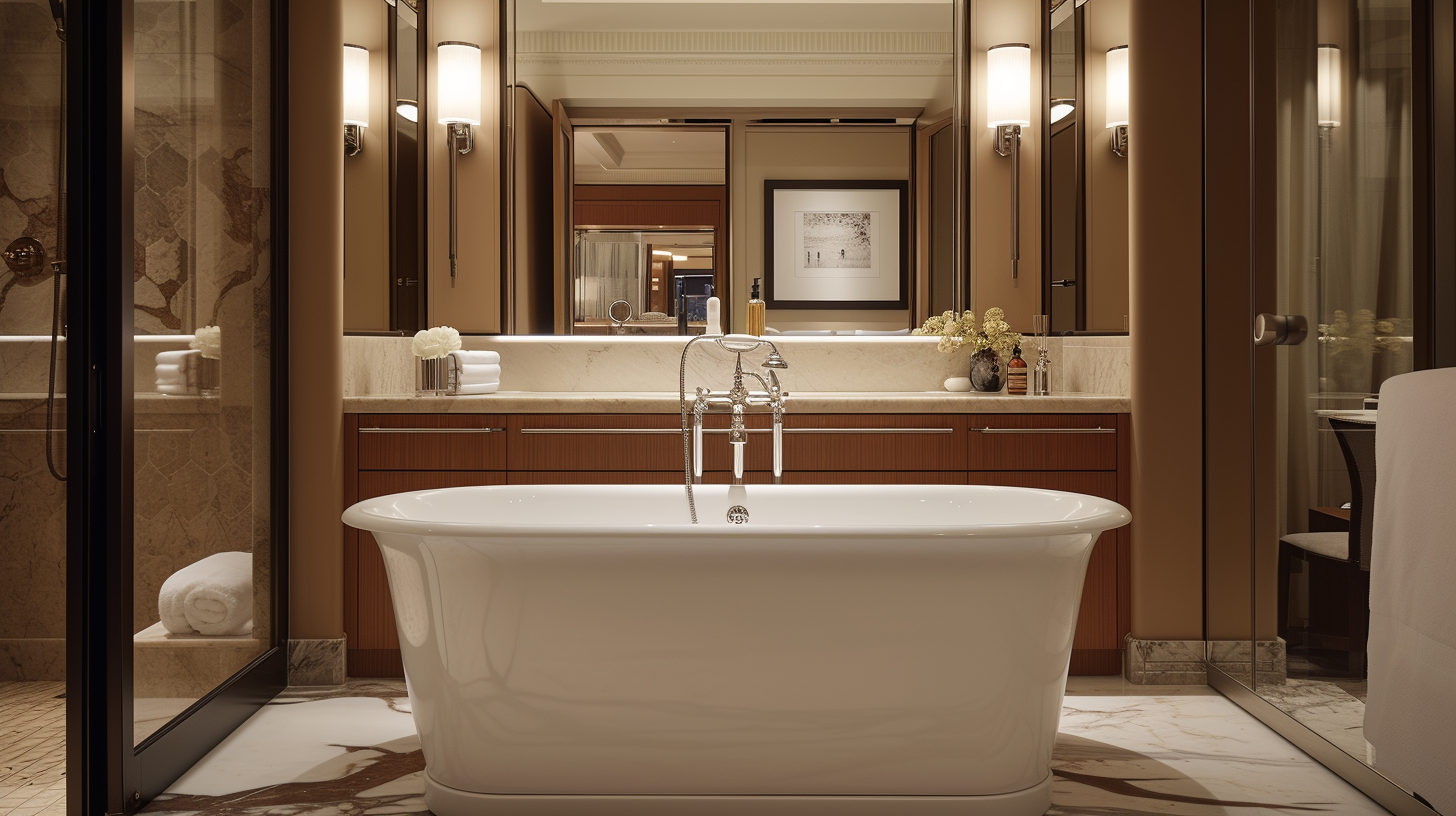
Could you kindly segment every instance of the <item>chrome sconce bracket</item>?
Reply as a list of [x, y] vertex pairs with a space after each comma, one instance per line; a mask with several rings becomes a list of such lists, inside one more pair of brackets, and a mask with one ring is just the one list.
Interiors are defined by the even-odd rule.
[[1011, 228], [1011, 275], [1013, 279], [1018, 278], [1019, 254], [1019, 181], [1021, 125], [1000, 125], [996, 126], [994, 149], [999, 156], [1012, 158], [1011, 179], [1010, 220]]
[[357, 156], [363, 149], [364, 137], [364, 128], [358, 125], [352, 124], [344, 124], [344, 138], [345, 156], [350, 157]]
[[1127, 158], [1128, 150], [1129, 126], [1125, 124], [1115, 126], [1109, 130], [1113, 131], [1109, 134], [1110, 148], [1112, 153], [1121, 158]]
[[459, 156], [469, 154], [473, 149], [473, 127], [466, 123], [448, 123], [447, 128], [449, 167], [449, 241], [450, 285], [455, 288], [458, 256], [458, 225], [457, 212], [458, 184], [457, 161]]

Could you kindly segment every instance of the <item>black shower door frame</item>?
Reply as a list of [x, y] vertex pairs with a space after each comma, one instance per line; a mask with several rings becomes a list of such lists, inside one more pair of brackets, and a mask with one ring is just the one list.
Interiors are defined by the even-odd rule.
[[155, 797], [286, 685], [288, 464], [287, 313], [287, 3], [271, 0], [271, 266], [272, 284], [271, 437], [272, 639], [263, 654], [142, 743], [133, 747], [133, 440], [134, 222], [133, 218], [134, 104], [133, 0], [68, 0], [66, 4], [68, 107], [64, 113], [70, 136], [66, 157], [69, 207], [66, 408], [69, 478], [67, 488], [67, 809], [70, 814], [94, 816], [132, 812]]

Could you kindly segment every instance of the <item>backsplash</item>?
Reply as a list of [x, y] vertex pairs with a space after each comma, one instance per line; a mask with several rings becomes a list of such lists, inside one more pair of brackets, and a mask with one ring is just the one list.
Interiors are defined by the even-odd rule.
[[[679, 362], [684, 341], [679, 337], [621, 339], [594, 337], [474, 337], [462, 338], [465, 349], [497, 350], [502, 356], [501, 390], [506, 391], [551, 392], [672, 392], [678, 389]], [[942, 391], [945, 378], [967, 375], [970, 353], [938, 354], [934, 337], [815, 338], [790, 336], [774, 339], [791, 368], [779, 374], [789, 392], [909, 392]], [[1126, 396], [1130, 394], [1129, 337], [1048, 338], [1053, 392]], [[409, 338], [348, 336], [344, 338], [344, 397], [413, 394], [415, 361]], [[731, 373], [732, 357], [714, 346], [699, 345], [689, 357], [687, 387], [718, 382]], [[1028, 362], [1034, 364], [1035, 352], [1027, 353]], [[762, 352], [747, 355], [756, 362]]]

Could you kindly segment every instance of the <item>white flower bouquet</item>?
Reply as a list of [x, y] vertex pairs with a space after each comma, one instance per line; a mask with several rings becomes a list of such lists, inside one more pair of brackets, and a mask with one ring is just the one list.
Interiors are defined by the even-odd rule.
[[450, 352], [460, 350], [462, 345], [458, 331], [451, 327], [445, 326], [439, 326], [417, 332], [413, 339], [412, 351], [415, 356], [423, 360], [441, 359], [447, 356]]
[[200, 351], [203, 358], [215, 360], [221, 360], [221, 329], [217, 326], [206, 326], [196, 330], [192, 339], [189, 343], [189, 348]]
[[1007, 355], [1022, 342], [1022, 334], [1011, 331], [1009, 325], [1004, 319], [1004, 312], [1000, 308], [992, 307], [986, 311], [979, 329], [976, 324], [974, 312], [968, 310], [958, 315], [949, 310], [940, 315], [929, 317], [921, 327], [913, 330], [912, 335], [940, 337], [937, 350], [943, 353], [952, 353], [967, 346], [973, 353], [992, 348], [998, 355]]

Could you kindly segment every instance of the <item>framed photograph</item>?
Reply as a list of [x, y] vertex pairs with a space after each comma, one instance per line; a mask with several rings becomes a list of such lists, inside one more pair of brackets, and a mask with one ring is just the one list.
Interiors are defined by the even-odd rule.
[[905, 309], [909, 308], [908, 277], [909, 265], [908, 181], [844, 181], [766, 180], [764, 195], [764, 301], [769, 309]]

